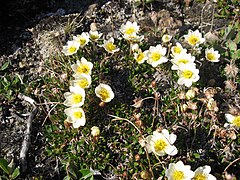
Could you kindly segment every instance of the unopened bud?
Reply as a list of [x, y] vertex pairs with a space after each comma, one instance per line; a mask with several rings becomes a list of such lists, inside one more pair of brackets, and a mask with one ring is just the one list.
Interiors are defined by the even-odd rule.
[[93, 126], [91, 129], [91, 132], [92, 136], [96, 137], [100, 135], [100, 130], [97, 126]]

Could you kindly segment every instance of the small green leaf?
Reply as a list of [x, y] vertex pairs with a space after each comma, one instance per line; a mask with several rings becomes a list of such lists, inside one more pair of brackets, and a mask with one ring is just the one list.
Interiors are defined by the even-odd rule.
[[228, 40], [227, 43], [227, 45], [231, 52], [232, 51], [236, 51], [237, 49], [237, 44], [231, 40]]
[[12, 174], [12, 179], [13, 179], [17, 178], [20, 174], [20, 172], [19, 168], [16, 168]]
[[201, 156], [197, 153], [193, 153], [193, 156], [197, 159], [201, 158], [199, 157]]
[[236, 60], [239, 59], [240, 59], [240, 49], [239, 49], [232, 54], [232, 58]]
[[91, 179], [89, 180], [93, 179], [93, 174], [90, 170], [86, 169], [81, 169], [83, 170], [80, 170], [81, 175], [82, 174], [81, 180], [84, 179]]
[[65, 180], [71, 180], [70, 176], [66, 176], [62, 179]]
[[0, 159], [0, 167], [3, 171], [9, 175], [10, 173], [8, 169], [8, 163], [5, 159], [1, 158]]
[[240, 43], [240, 32], [238, 32], [234, 40], [235, 43], [238, 44]]
[[7, 62], [4, 63], [0, 70], [3, 71], [6, 69], [7, 69], [7, 68], [9, 65], [10, 64], [8, 60]]

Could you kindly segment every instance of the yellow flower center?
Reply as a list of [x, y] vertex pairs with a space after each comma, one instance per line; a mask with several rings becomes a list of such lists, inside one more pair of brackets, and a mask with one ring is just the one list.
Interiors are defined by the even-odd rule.
[[80, 94], [73, 94], [72, 99], [73, 103], [76, 104], [80, 103], [82, 100], [82, 95]]
[[173, 50], [174, 52], [175, 53], [179, 54], [182, 50], [180, 47], [176, 46], [176, 48], [175, 46]]
[[91, 34], [90, 37], [92, 40], [95, 40], [99, 38], [100, 37], [96, 34]]
[[232, 124], [238, 127], [240, 127], [240, 116], [236, 116], [233, 121]]
[[111, 52], [112, 51], [116, 49], [116, 45], [115, 45], [111, 42], [110, 42], [106, 44], [106, 49]]
[[165, 36], [164, 40], [167, 41], [171, 38], [169, 36]]
[[173, 174], [173, 179], [176, 180], [183, 180], [184, 178], [184, 173], [181, 171], [175, 171]]
[[78, 83], [79, 86], [84, 89], [85, 88], [90, 84], [88, 83], [87, 79], [84, 78], [84, 79], [79, 80]]
[[205, 175], [201, 174], [197, 174], [196, 177], [195, 175], [193, 179], [196, 180], [207, 180], [207, 177]]
[[82, 73], [86, 74], [90, 74], [90, 70], [89, 66], [85, 64], [82, 64], [78, 66], [76, 70], [78, 73], [82, 74]]
[[108, 100], [106, 99], [109, 98], [110, 94], [109, 93], [106, 89], [102, 89], [99, 93], [100, 96], [103, 101], [104, 101]]
[[164, 140], [160, 139], [156, 141], [154, 145], [154, 148], [156, 152], [164, 150], [166, 148], [167, 144]]
[[79, 39], [80, 45], [84, 45], [86, 43], [86, 39], [82, 38]]
[[70, 53], [74, 53], [75, 52], [77, 48], [73, 46], [72, 46], [68, 48], [68, 50]]
[[188, 40], [189, 44], [194, 46], [195, 45], [199, 42], [199, 38], [195, 35], [191, 35]]
[[125, 30], [125, 34], [130, 35], [135, 32], [135, 29], [132, 27], [130, 27]]
[[215, 60], [216, 59], [214, 54], [212, 53], [207, 53], [207, 59], [211, 61]]
[[153, 61], [157, 61], [161, 58], [161, 54], [160, 54], [157, 52], [153, 52], [151, 55], [151, 57]]
[[180, 59], [178, 62], [178, 64], [182, 63], [185, 64], [186, 64], [190, 61], [186, 59]]
[[82, 117], [82, 112], [78, 111], [73, 113], [74, 118], [79, 119]]
[[183, 71], [182, 75], [184, 76], [182, 77], [189, 79], [193, 76], [193, 72], [189, 70], [185, 70], [186, 71]]
[[138, 61], [136, 62], [141, 62], [144, 57], [144, 53], [140, 52], [142, 53], [139, 53], [136, 60]]

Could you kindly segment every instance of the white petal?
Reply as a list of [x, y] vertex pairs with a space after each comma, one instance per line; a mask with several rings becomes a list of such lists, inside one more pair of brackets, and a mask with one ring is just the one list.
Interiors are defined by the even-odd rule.
[[150, 153], [152, 152], [152, 148], [151, 148], [150, 144], [152, 140], [152, 137], [154, 136], [150, 135], [146, 137], [146, 142], [145, 146], [149, 154]]
[[216, 177], [211, 174], [208, 175], [208, 180], [216, 180]]
[[169, 131], [165, 129], [164, 130], [163, 128], [162, 133], [166, 138], [167, 139], [169, 139]]
[[166, 147], [165, 152], [169, 155], [173, 156], [177, 154], [178, 152], [177, 148], [174, 146], [172, 145], [170, 145]]
[[173, 144], [176, 140], [177, 136], [175, 134], [171, 133], [169, 137], [170, 144]]
[[225, 114], [225, 116], [226, 120], [230, 123], [232, 123], [234, 119], [234, 116], [230, 114]]
[[86, 122], [86, 120], [87, 119], [83, 118], [78, 120], [74, 122], [73, 123], [73, 127], [75, 128], [79, 128], [80, 126], [84, 126]]

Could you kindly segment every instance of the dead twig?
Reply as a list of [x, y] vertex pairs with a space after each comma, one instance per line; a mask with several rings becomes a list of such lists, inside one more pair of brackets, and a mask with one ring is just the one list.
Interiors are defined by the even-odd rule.
[[224, 170], [225, 173], [229, 167], [235, 163], [240, 160], [240, 158], [238, 158], [236, 159], [229, 164]]
[[19, 94], [18, 97], [19, 98], [23, 100], [28, 102], [29, 103], [33, 106], [33, 109], [29, 116], [27, 120], [27, 124], [24, 137], [22, 144], [21, 150], [20, 153], [20, 158], [21, 168], [22, 172], [25, 172], [27, 169], [27, 162], [26, 158], [30, 143], [31, 132], [32, 122], [37, 113], [38, 109], [37, 110], [36, 102], [31, 98], [22, 94]]

